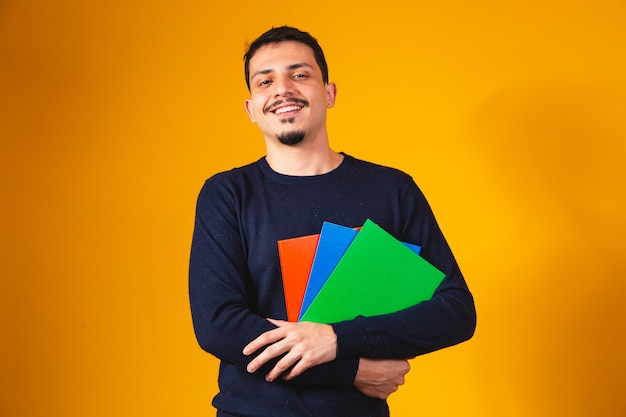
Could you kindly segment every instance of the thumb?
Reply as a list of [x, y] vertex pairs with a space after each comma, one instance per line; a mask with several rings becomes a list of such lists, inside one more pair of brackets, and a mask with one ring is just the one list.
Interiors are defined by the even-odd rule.
[[278, 327], [281, 327], [289, 323], [289, 322], [282, 320], [267, 318], [268, 321]]

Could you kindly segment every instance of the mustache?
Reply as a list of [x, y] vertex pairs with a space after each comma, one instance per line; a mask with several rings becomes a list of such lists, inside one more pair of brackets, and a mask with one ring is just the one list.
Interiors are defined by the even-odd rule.
[[309, 104], [308, 100], [292, 97], [294, 98], [280, 99], [270, 104], [263, 109], [264, 114], [273, 110], [278, 106], [284, 103], [294, 103], [301, 104], [304, 106], [308, 106]]

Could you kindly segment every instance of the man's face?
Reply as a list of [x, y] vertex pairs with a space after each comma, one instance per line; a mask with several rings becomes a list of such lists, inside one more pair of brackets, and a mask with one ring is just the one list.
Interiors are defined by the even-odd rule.
[[326, 134], [326, 108], [334, 105], [336, 90], [333, 83], [325, 84], [311, 48], [304, 44], [292, 41], [287, 41], [276, 44], [262, 46], [249, 61], [250, 79], [250, 99], [246, 100], [245, 107], [250, 119], [257, 124], [267, 139], [279, 141], [284, 144], [293, 145], [308, 137], [314, 137], [320, 134]]

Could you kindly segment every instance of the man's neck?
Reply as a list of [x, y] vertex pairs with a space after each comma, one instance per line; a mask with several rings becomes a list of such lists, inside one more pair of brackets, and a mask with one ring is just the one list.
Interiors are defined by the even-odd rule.
[[281, 174], [296, 176], [309, 176], [325, 174], [337, 168], [343, 160], [343, 155], [332, 150], [326, 142], [323, 146], [310, 143], [302, 142], [300, 144], [292, 146], [279, 144], [275, 143], [267, 144], [267, 154], [266, 159], [272, 170]]

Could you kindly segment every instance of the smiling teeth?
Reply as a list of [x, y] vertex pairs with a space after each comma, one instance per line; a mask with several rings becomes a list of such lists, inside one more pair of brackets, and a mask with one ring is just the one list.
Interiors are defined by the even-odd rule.
[[276, 114], [281, 114], [287, 112], [300, 110], [302, 107], [293, 105], [295, 106], [287, 106], [276, 110], [275, 113]]

